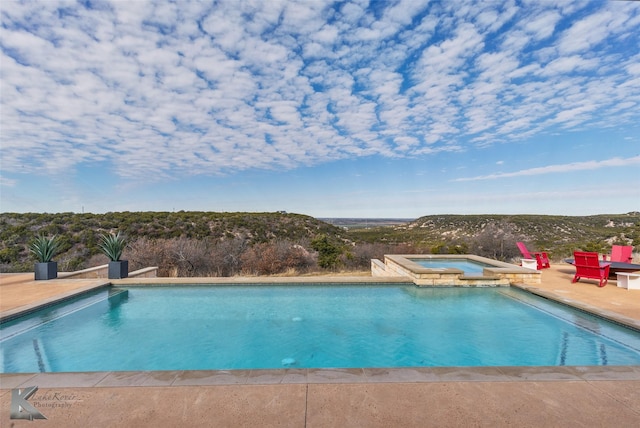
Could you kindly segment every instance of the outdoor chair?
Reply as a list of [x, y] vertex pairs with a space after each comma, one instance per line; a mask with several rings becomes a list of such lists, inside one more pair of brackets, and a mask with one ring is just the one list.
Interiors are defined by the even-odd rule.
[[517, 242], [517, 246], [525, 259], [535, 259], [537, 263], [537, 270], [545, 269], [546, 268], [550, 268], [550, 264], [548, 256], [546, 252], [536, 252], [530, 253], [523, 242]]
[[576, 273], [572, 281], [573, 284], [582, 278], [594, 279], [599, 280], [599, 287], [603, 287], [607, 284], [611, 262], [604, 262], [600, 261], [597, 252], [588, 252], [574, 251], [574, 265], [576, 268]]
[[628, 246], [612, 245], [611, 256], [603, 255], [603, 260], [608, 261], [614, 262], [631, 263], [632, 259], [633, 246]]

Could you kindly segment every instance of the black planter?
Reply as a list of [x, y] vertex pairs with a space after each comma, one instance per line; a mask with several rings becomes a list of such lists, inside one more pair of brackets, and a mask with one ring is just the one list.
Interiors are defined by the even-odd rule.
[[48, 262], [35, 263], [35, 280], [48, 280], [57, 278], [57, 262], [53, 261]]
[[120, 261], [110, 261], [108, 265], [108, 279], [119, 279], [128, 277], [128, 260], [122, 260]]

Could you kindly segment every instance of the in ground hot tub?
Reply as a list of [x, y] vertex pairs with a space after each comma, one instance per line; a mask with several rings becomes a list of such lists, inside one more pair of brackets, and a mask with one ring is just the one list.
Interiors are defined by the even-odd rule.
[[372, 262], [372, 275], [377, 276], [409, 276], [417, 286], [508, 286], [512, 283], [540, 283], [541, 275], [539, 271], [534, 271], [515, 265], [487, 258], [469, 254], [423, 255], [385, 255], [384, 264]]

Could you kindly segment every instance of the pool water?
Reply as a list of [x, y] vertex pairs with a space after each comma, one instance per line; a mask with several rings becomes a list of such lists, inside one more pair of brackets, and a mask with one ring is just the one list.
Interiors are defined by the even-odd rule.
[[409, 259], [413, 262], [425, 268], [434, 269], [457, 269], [461, 270], [466, 274], [482, 274], [485, 267], [492, 267], [491, 265], [464, 259], [449, 259], [436, 258], [432, 259]]
[[94, 293], [72, 303], [47, 309], [1, 325], [0, 354], [2, 372], [40, 372], [159, 370], [385, 367], [446, 366], [640, 365], [640, 333], [619, 326], [516, 289], [506, 288], [419, 288], [412, 286], [370, 285], [234, 286], [131, 287]]

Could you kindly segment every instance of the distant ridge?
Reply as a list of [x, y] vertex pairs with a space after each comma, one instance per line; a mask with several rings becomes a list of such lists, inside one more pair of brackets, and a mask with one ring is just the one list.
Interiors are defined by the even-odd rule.
[[415, 220], [414, 218], [319, 218], [317, 219], [330, 224], [347, 229], [354, 229], [376, 227], [385, 227], [406, 224]]
[[613, 243], [632, 245], [640, 249], [640, 212], [630, 212], [625, 214], [605, 214], [586, 216], [530, 215], [434, 215], [424, 216], [406, 223], [382, 227], [353, 229], [349, 233], [353, 240], [369, 242], [410, 243], [419, 247], [425, 246], [429, 247], [437, 243], [457, 243], [468, 242], [489, 231], [495, 234], [531, 243], [535, 247], [551, 251], [558, 255], [569, 257], [575, 249], [604, 252], [608, 251]]

